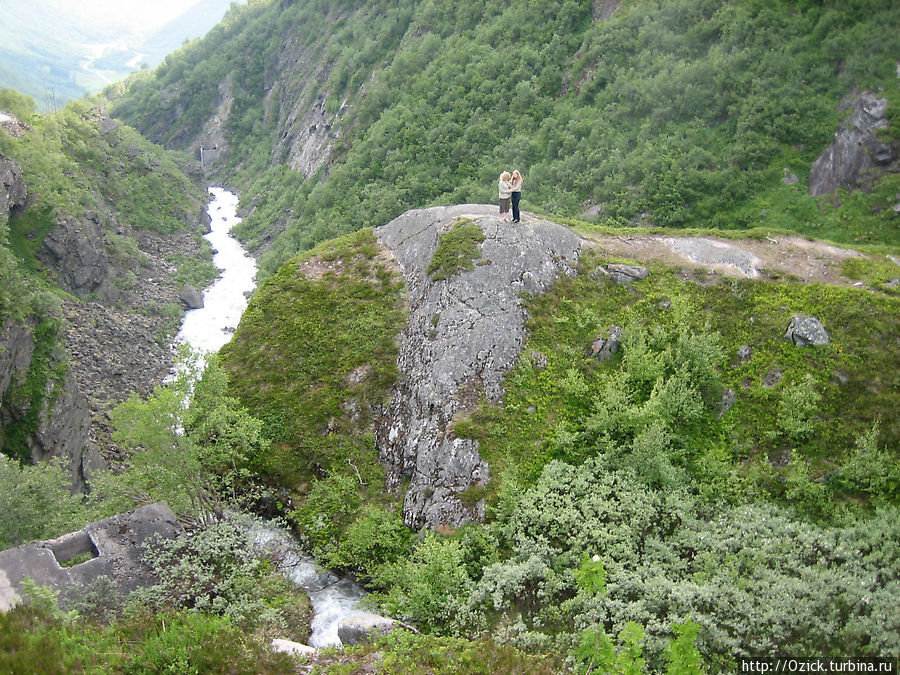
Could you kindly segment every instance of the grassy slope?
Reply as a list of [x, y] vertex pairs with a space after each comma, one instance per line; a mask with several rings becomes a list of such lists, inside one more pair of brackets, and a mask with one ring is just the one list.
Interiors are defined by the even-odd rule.
[[272, 456], [260, 459], [260, 471], [279, 484], [292, 488], [315, 475], [352, 472], [349, 461], [365, 473], [364, 479], [377, 483], [383, 479], [375, 454], [370, 424], [396, 375], [396, 335], [403, 321], [402, 282], [380, 254], [372, 230], [364, 230], [325, 244], [289, 262], [256, 292], [232, 341], [222, 350], [234, 391], [255, 415], [264, 420], [276, 446]]
[[[468, 422], [457, 425], [457, 433], [477, 437], [496, 477], [509, 467], [527, 485], [549, 459], [579, 462], [602, 449], [586, 441], [569, 446], [558, 441], [561, 430], [581, 431], [594, 397], [603, 396], [603, 385], [622, 368], [622, 354], [603, 364], [584, 357], [593, 341], [611, 324], [639, 326], [644, 334], [688, 328], [698, 334], [718, 334], [724, 355], [716, 378], [720, 393], [728, 386], [737, 393], [735, 406], [719, 420], [717, 406], [711, 406], [703, 421], [690, 430], [685, 452], [675, 461], [695, 472], [696, 483], [724, 479], [709, 473], [708, 462], [719, 453], [733, 467], [727, 485], [710, 488], [716, 497], [740, 488], [731, 498], [785, 498], [784, 476], [801, 469], [781, 460], [799, 454], [809, 461], [808, 469], [813, 479], [829, 474], [849, 460], [858, 437], [879, 424], [879, 444], [894, 454], [900, 445], [900, 425], [892, 412], [900, 403], [900, 388], [895, 364], [900, 362], [897, 343], [899, 298], [861, 290], [789, 281], [750, 281], [685, 274], [660, 265], [653, 266], [650, 277], [629, 287], [592, 279], [591, 271], [605, 259], [596, 252], [586, 256], [578, 279], [560, 279], [548, 294], [529, 300], [529, 338], [518, 364], [508, 377], [503, 407], [483, 406]], [[780, 402], [808, 375], [821, 398], [811, 416], [809, 433], [789, 437], [779, 428]], [[813, 314], [831, 331], [831, 346], [798, 348], [782, 338], [793, 314]], [[537, 369], [529, 354], [534, 350], [548, 356], [547, 370]], [[573, 370], [583, 379], [584, 389], [574, 394], [567, 384]], [[743, 344], [752, 348], [752, 356], [743, 363], [736, 352]], [[853, 496], [835, 485], [834, 497], [844, 500]]]

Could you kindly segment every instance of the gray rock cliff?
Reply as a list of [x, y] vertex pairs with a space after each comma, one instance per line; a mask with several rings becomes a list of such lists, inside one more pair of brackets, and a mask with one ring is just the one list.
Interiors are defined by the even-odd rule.
[[108, 278], [110, 274], [109, 260], [104, 245], [104, 229], [97, 214], [88, 214], [83, 219], [64, 218], [59, 220], [55, 228], [44, 237], [39, 256], [46, 265], [57, 273], [60, 283], [64, 289], [82, 298], [92, 293], [96, 293], [109, 300], [113, 290], [108, 287]]
[[0, 223], [11, 211], [24, 206], [27, 195], [26, 185], [23, 180], [22, 170], [17, 163], [10, 159], [0, 155]]
[[[490, 480], [489, 467], [479, 454], [477, 441], [455, 437], [452, 427], [453, 418], [471, 409], [483, 397], [496, 402], [503, 396], [502, 377], [515, 364], [525, 338], [525, 312], [520, 295], [545, 291], [559, 274], [574, 275], [580, 249], [580, 238], [561, 225], [526, 216], [520, 225], [499, 221], [496, 206], [461, 205], [411, 211], [375, 230], [380, 242], [390, 249], [401, 268], [407, 284], [410, 307], [408, 322], [402, 333], [398, 359], [400, 375], [390, 403], [375, 429], [381, 461], [386, 465], [388, 488], [396, 489], [404, 478], [411, 480], [404, 502], [404, 522], [415, 528], [459, 525], [483, 517], [483, 501], [459, 496], [468, 489], [483, 486]], [[471, 271], [462, 271], [436, 282], [426, 272], [441, 236], [460, 218], [476, 223], [484, 232], [481, 255]]]
[[[39, 406], [36, 426], [24, 441], [24, 447], [17, 448], [20, 457], [29, 458], [34, 463], [59, 457], [68, 468], [74, 489], [84, 490], [87, 475], [105, 466], [96, 447], [88, 442], [90, 423], [88, 404], [70, 371], [61, 383], [48, 382], [48, 389], [38, 403], [21, 397], [19, 387], [27, 379], [35, 349], [33, 327], [30, 323], [8, 319], [0, 330], [0, 442], [9, 428], [26, 420], [33, 406]], [[59, 355], [55, 353], [51, 355], [55, 365]]]
[[812, 165], [809, 176], [808, 191], [810, 195], [817, 196], [832, 193], [839, 189], [867, 189], [876, 175], [884, 171], [895, 172], [900, 171], [897, 149], [877, 136], [877, 131], [888, 127], [886, 114], [888, 102], [886, 98], [878, 98], [870, 93], [863, 93], [853, 102], [850, 116], [841, 124], [833, 142]]

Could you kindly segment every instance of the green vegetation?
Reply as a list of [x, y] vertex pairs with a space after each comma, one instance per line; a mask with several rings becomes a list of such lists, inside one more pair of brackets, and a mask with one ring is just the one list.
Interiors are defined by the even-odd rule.
[[[183, 173], [184, 162], [176, 163], [173, 153], [168, 153], [150, 143], [129, 127], [121, 125], [107, 132], [101, 131], [99, 110], [85, 101], [72, 101], [54, 115], [26, 115], [23, 120], [33, 128], [19, 139], [0, 133], [0, 153], [16, 161], [24, 170], [24, 179], [31, 197], [29, 210], [37, 208], [43, 219], [47, 209], [52, 210], [53, 217], [80, 216], [89, 211], [101, 214], [107, 212], [106, 201], [115, 204], [116, 215], [122, 225], [168, 232], [185, 228], [184, 216], [197, 210], [203, 196]], [[36, 241], [32, 246], [40, 246], [40, 239], [34, 239], [34, 226], [22, 234]], [[0, 106], [16, 93], [5, 89], [0, 98]]]
[[292, 663], [288, 657], [271, 652], [263, 640], [240, 629], [227, 617], [184, 611], [151, 612], [133, 606], [127, 615], [107, 626], [59, 611], [51, 600], [45, 598], [15, 608], [0, 615], [0, 671], [14, 673], [38, 672], [51, 674], [124, 672], [145, 674], [168, 673], [283, 673], [291, 671]]
[[[894, 364], [900, 359], [896, 341], [897, 298], [854, 289], [784, 281], [718, 280], [714, 277], [687, 283], [673, 270], [658, 266], [638, 287], [620, 286], [607, 279], [595, 280], [597, 266], [606, 262], [593, 252], [583, 256], [579, 277], [559, 279], [549, 293], [529, 299], [529, 339], [519, 363], [508, 376], [503, 407], [484, 405], [469, 418], [455, 423], [455, 434], [479, 439], [481, 452], [500, 477], [508, 468], [512, 480], [531, 483], [550, 459], [578, 462], [599, 454], [617, 463], [629, 459], [657, 487], [697, 480], [697, 488], [713, 497], [744, 501], [764, 496], [806, 506], [811, 514], [828, 516], [835, 501], [849, 508], [859, 490], [842, 481], [843, 467], [855, 453], [859, 438], [872, 436], [885, 453], [900, 446], [900, 426], [891, 411], [900, 404]], [[816, 315], [831, 333], [832, 344], [821, 348], [797, 348], [782, 337], [794, 313]], [[612, 324], [624, 327], [622, 355], [602, 364], [585, 357], [592, 342]], [[788, 478], [801, 476], [822, 488], [799, 500]], [[720, 399], [727, 388], [736, 393], [734, 408], [720, 417]], [[538, 351], [547, 357], [547, 369], [539, 369], [529, 354]], [[750, 347], [751, 357], [742, 361], [736, 353], [741, 346]], [[896, 504], [900, 493], [891, 491], [880, 496]], [[791, 462], [794, 453], [806, 461]]]
[[[234, 8], [223, 25], [169, 58], [155, 73], [143, 73], [108, 93], [115, 113], [159, 142], [174, 147], [195, 136], [219, 103], [218, 84], [228, 79], [236, 95], [226, 130], [232, 152], [225, 174], [242, 186], [242, 204], [248, 212], [239, 232], [254, 248], [270, 241], [272, 232], [280, 232], [261, 258], [262, 277], [271, 276], [291, 255], [341, 233], [383, 223], [412, 207], [472, 201], [493, 203], [495, 179], [501, 168], [517, 166], [526, 174], [524, 208], [573, 217], [594, 203], [601, 223], [736, 229], [755, 227], [781, 228], [849, 244], [899, 242], [891, 208], [900, 189], [897, 174], [885, 174], [870, 190], [814, 199], [803, 189], [812, 163], [831, 140], [844, 112], [838, 106], [852, 91], [869, 90], [889, 99], [890, 135], [897, 126], [900, 92], [890, 38], [900, 27], [900, 9], [890, 0], [842, 3], [666, 0], [621, 3], [607, 20], [595, 18], [589, 3], [530, 1], [511, 6], [475, 2], [386, 0], [355, 6], [307, 0], [293, 3], [261, 2]], [[338, 135], [328, 169], [306, 177], [288, 169], [288, 150], [272, 157], [288, 127], [264, 102], [274, 89], [306, 111], [321, 97]], [[285, 80], [284, 50], [302, 50], [304, 57]], [[785, 167], [801, 179], [797, 185], [782, 185]]]
[[440, 235], [439, 242], [431, 261], [426, 271], [435, 281], [445, 279], [462, 270], [474, 270], [474, 261], [482, 257], [480, 244], [484, 241], [484, 234], [481, 227], [469, 220], [461, 218], [451, 224], [449, 229]]
[[271, 450], [255, 458], [254, 468], [280, 485], [295, 489], [303, 480], [334, 473], [356, 477], [352, 465], [360, 471], [359, 481], [375, 486], [384, 479], [375, 455], [374, 440], [368, 432], [374, 408], [382, 403], [396, 375], [396, 335], [404, 321], [403, 282], [381, 255], [373, 233], [369, 228], [328, 243], [285, 264], [278, 273], [256, 292], [231, 343], [222, 352], [233, 395], [264, 423], [273, 444]]

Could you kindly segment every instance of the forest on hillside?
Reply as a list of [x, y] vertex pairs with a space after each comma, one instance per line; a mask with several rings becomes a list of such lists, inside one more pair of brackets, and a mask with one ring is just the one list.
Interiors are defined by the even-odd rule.
[[[803, 192], [811, 163], [831, 141], [851, 96], [869, 90], [891, 100], [889, 137], [897, 138], [898, 84], [894, 35], [900, 23], [900, 10], [890, 0], [845, 2], [734, 2], [678, 0], [620, 3], [607, 18], [599, 18], [607, 3], [530, 1], [504, 5], [478, 2], [385, 0], [361, 5], [350, 2], [252, 3], [240, 12], [236, 7], [211, 34], [174, 54], [154, 73], [142, 74], [109, 91], [115, 113], [162, 145], [181, 147], [214, 115], [223, 81], [230, 81], [234, 98], [225, 128], [231, 149], [224, 175], [240, 186], [247, 215], [241, 234], [254, 247], [263, 247], [262, 272], [268, 277], [291, 255], [335, 234], [386, 222], [411, 207], [493, 200], [493, 185], [501, 169], [518, 167], [526, 174], [526, 209], [573, 217], [590, 210], [600, 224], [691, 227], [788, 229], [848, 244], [898, 243], [888, 206], [899, 188], [896, 175], [885, 178], [869, 192], [816, 200]], [[290, 125], [321, 99], [336, 138], [325, 165], [310, 177], [289, 169], [283, 137], [303, 133]], [[799, 177], [799, 187], [780, 183], [786, 169]]]

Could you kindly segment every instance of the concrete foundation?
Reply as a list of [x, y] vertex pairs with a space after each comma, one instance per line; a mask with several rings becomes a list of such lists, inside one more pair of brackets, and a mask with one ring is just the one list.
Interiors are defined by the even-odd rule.
[[28, 577], [38, 584], [52, 587], [60, 592], [61, 605], [65, 606], [65, 591], [88, 585], [99, 577], [105, 576], [114, 581], [119, 592], [124, 596], [137, 588], [154, 584], [156, 580], [141, 560], [143, 542], [154, 535], [172, 539], [182, 531], [174, 515], [165, 503], [160, 502], [143, 507], [131, 512], [92, 523], [80, 530], [52, 540], [32, 542], [0, 553], [0, 611], [7, 611], [19, 602], [24, 582]]

